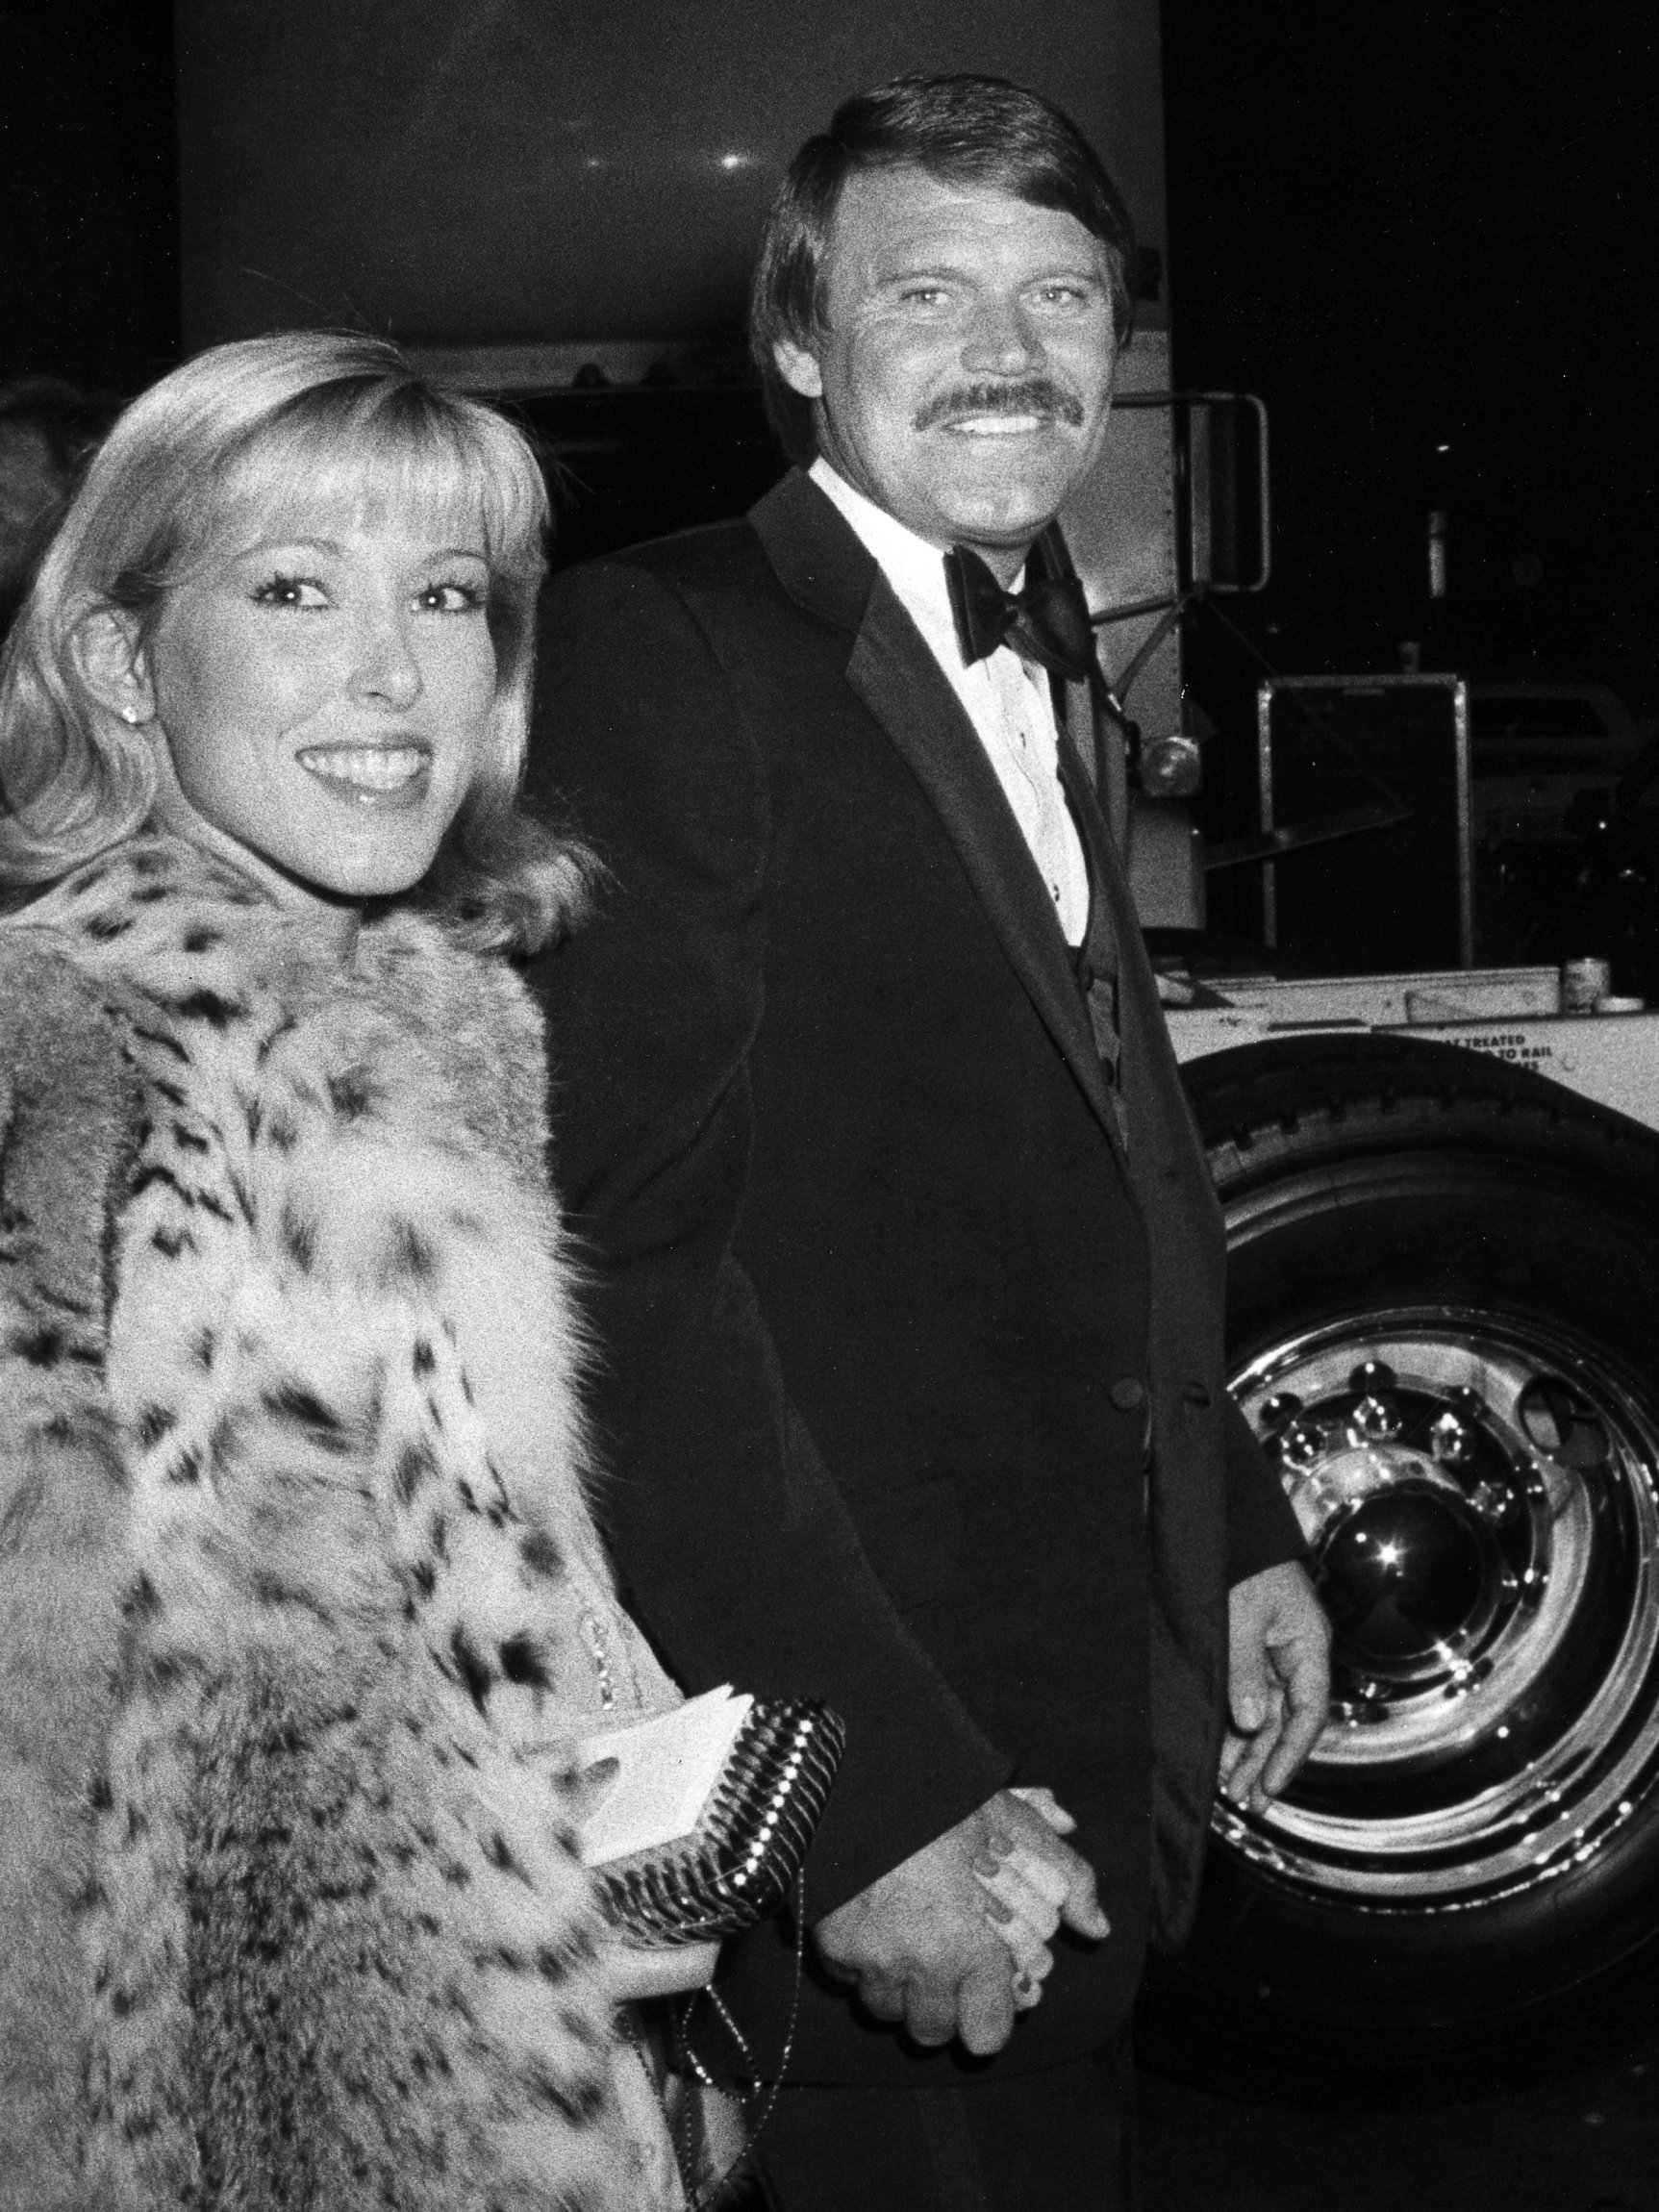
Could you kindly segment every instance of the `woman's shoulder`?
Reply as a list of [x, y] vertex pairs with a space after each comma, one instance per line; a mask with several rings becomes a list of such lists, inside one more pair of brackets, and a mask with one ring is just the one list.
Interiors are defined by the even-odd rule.
[[[108, 849], [0, 923], [0, 978], [10, 979], [0, 1007], [38, 993], [91, 1009], [107, 1030], [138, 1019], [146, 1031], [177, 1031], [187, 1050], [204, 1022], [229, 1045], [257, 1009], [259, 1032], [311, 1038], [332, 1066], [373, 1060], [397, 1074], [395, 1088], [414, 1109], [419, 1096], [532, 1177], [545, 1139], [545, 1067], [540, 1018], [527, 990], [506, 958], [473, 951], [444, 918], [396, 905], [364, 926], [354, 960], [344, 968], [310, 921], [275, 905], [264, 889], [225, 862], [171, 836], [145, 834]], [[0, 1033], [10, 1038], [13, 1024], [0, 1010]]]
[[73, 959], [54, 929], [19, 927], [12, 920], [0, 925], [0, 1175], [13, 1234], [0, 1268], [0, 1303], [27, 1313], [35, 1302], [24, 1287], [25, 1276], [45, 1293], [63, 1328], [73, 1317], [101, 1315], [108, 1210], [139, 1108], [137, 1079], [123, 1045], [121, 1018], [108, 992]]
[[88, 1041], [100, 1040], [104, 1051], [117, 1050], [110, 994], [91, 967], [81, 959], [75, 931], [63, 928], [53, 890], [29, 905], [0, 917], [0, 1066], [31, 1071], [34, 1089], [47, 1090], [60, 1064], [82, 1076]]
[[233, 936], [273, 927], [274, 911], [259, 888], [238, 870], [176, 838], [163, 834], [145, 834], [122, 841], [79, 866], [4, 919], [0, 937], [7, 959], [53, 959], [106, 986], [222, 948]]

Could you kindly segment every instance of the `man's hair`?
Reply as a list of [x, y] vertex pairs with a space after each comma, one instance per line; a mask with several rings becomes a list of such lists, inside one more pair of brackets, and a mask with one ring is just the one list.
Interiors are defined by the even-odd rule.
[[155, 798], [157, 769], [150, 741], [100, 702], [82, 675], [77, 634], [100, 614], [117, 613], [138, 648], [151, 636], [169, 591], [199, 574], [228, 544], [279, 533], [288, 517], [331, 503], [370, 519], [415, 515], [440, 531], [458, 514], [479, 528], [490, 579], [487, 617], [497, 664], [487, 753], [418, 896], [460, 917], [465, 934], [479, 945], [540, 942], [570, 900], [580, 864], [515, 805], [528, 731], [537, 596], [543, 572], [548, 499], [538, 460], [518, 430], [491, 409], [427, 381], [393, 345], [361, 333], [289, 332], [208, 349], [147, 390], [121, 415], [94, 458], [48, 548], [0, 660], [0, 885], [45, 882], [143, 826]]
[[971, 74], [901, 77], [842, 103], [824, 132], [807, 140], [791, 164], [768, 217], [751, 294], [750, 347], [764, 383], [767, 416], [792, 461], [809, 463], [816, 451], [811, 402], [784, 382], [773, 355], [780, 339], [813, 351], [824, 333], [823, 269], [828, 238], [845, 184], [854, 173], [913, 165], [943, 181], [978, 187], [1072, 216], [1106, 248], [1116, 338], [1121, 346], [1132, 328], [1136, 244], [1128, 214], [1095, 152], [1070, 119], [1047, 98], [1000, 78]]

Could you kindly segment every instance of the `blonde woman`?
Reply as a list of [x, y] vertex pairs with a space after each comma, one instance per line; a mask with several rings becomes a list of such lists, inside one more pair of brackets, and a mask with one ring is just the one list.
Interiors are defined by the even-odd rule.
[[545, 943], [581, 903], [581, 859], [516, 812], [546, 503], [534, 456], [500, 416], [424, 384], [392, 348], [364, 338], [297, 334], [214, 348], [161, 382], [119, 418], [50, 548], [10, 643], [0, 690], [0, 872], [13, 898], [0, 929], [0, 2203], [36, 2212], [148, 2207], [649, 2208], [684, 2200], [657, 2104], [620, 2025], [591, 1887], [577, 1856], [566, 1748], [586, 1730], [674, 1697], [617, 1605], [590, 1513], [569, 1268], [543, 1171], [543, 1063], [539, 1022], [501, 951]]

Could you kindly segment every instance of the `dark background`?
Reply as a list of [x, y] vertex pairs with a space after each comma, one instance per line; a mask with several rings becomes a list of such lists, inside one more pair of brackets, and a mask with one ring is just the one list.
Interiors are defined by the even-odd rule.
[[[1229, 606], [1247, 644], [1201, 618], [1191, 665], [1224, 715], [1261, 653], [1285, 671], [1398, 666], [1401, 641], [1420, 641], [1425, 664], [1471, 673], [1606, 678], [1639, 709], [1659, 706], [1655, 282], [1659, 241], [1659, 37], [1649, 0], [1393, 0], [1383, 9], [1337, 9], [1310, 0], [1165, 0], [1169, 291], [1180, 382], [1260, 391], [1271, 409], [1275, 578], [1261, 598]], [[9, 211], [0, 378], [43, 369], [102, 390], [129, 390], [177, 357], [181, 339], [171, 10], [161, 0], [11, 0], [0, 13], [0, 188]], [[726, 505], [740, 504], [772, 462], [741, 406], [725, 403], [735, 453]], [[1438, 609], [1427, 599], [1427, 515], [1447, 511], [1450, 597]], [[661, 449], [680, 436], [672, 406], [648, 434]], [[663, 526], [663, 476], [653, 464], [657, 502], [638, 529]], [[717, 465], [698, 502], [722, 504]]]
[[171, 12], [166, 0], [10, 0], [0, 11], [0, 204], [7, 211], [0, 253], [0, 382], [21, 374], [52, 374], [91, 390], [129, 393], [177, 359], [180, 345], [177, 185]]
[[[1659, 14], [1646, 0], [1394, 0], [1387, 8], [1333, 9], [1288, 0], [1167, 0], [1165, 25], [1173, 319], [1182, 379], [1247, 382], [1270, 404], [1277, 576], [1262, 611], [1287, 667], [1396, 666], [1399, 640], [1422, 640], [1425, 663], [1483, 675], [1602, 676], [1654, 705], [1659, 555], [1656, 268], [1659, 227]], [[1426, 595], [1426, 516], [1447, 510], [1450, 593], [1438, 625]]]

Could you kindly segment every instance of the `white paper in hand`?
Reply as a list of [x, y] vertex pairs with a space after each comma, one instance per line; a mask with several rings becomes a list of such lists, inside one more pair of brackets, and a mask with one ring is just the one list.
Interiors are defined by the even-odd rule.
[[[676, 1708], [583, 1741], [580, 1760], [589, 1797], [597, 1798], [581, 1826], [580, 1837], [584, 1864], [592, 1867], [665, 1846], [692, 1833], [754, 1700], [727, 1685], [691, 1699]], [[614, 1761], [615, 1773], [602, 1772]]]

